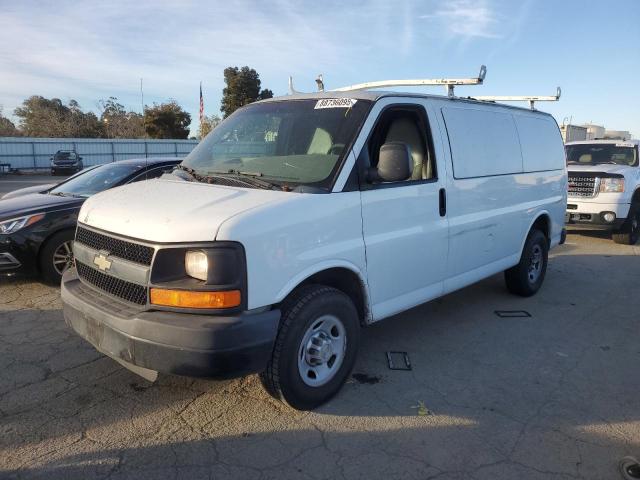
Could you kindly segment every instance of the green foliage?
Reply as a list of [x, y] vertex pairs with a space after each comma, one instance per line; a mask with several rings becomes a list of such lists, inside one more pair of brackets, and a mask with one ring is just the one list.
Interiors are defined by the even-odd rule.
[[19, 130], [15, 126], [9, 119], [3, 116], [2, 111], [2, 106], [0, 106], [0, 137], [7, 137], [20, 136], [21, 134]]
[[145, 132], [143, 118], [141, 114], [131, 111], [126, 111], [123, 105], [119, 103], [117, 97], [110, 97], [106, 100], [101, 100], [97, 103], [102, 111], [100, 121], [102, 125], [103, 133], [106, 138], [144, 138]]
[[191, 116], [179, 106], [175, 100], [172, 100], [167, 103], [159, 104], [154, 103], [153, 107], [146, 107], [144, 114], [144, 127], [147, 134], [150, 138], [161, 139], [187, 139], [189, 132], [189, 125], [191, 121]]
[[202, 139], [221, 122], [220, 116], [215, 115], [205, 116], [202, 120], [199, 127], [198, 132], [198, 139]]
[[255, 101], [273, 97], [273, 92], [268, 89], [260, 90], [261, 86], [259, 75], [254, 69], [245, 66], [240, 69], [237, 67], [229, 67], [224, 70], [224, 79], [226, 86], [223, 90], [222, 104], [221, 109], [225, 118], [241, 107]]
[[97, 116], [91, 112], [83, 112], [76, 100], [70, 100], [68, 105], [64, 105], [61, 100], [56, 98], [48, 99], [41, 96], [31, 96], [23, 102], [22, 106], [16, 108], [14, 113], [20, 120], [20, 129], [25, 136], [40, 137], [52, 137], [63, 138], [76, 137], [80, 138], [101, 137], [102, 128]]

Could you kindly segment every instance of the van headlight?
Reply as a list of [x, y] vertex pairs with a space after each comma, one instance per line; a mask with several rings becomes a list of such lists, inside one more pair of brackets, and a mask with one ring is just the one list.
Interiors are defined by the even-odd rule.
[[45, 214], [35, 214], [37, 215], [32, 215], [15, 218], [7, 220], [0, 222], [0, 234], [10, 234], [14, 233], [27, 226], [31, 225], [44, 218]]
[[624, 178], [602, 178], [600, 184], [600, 193], [617, 193], [624, 192]]
[[188, 275], [194, 278], [201, 280], [206, 281], [208, 277], [208, 258], [205, 252], [197, 250], [188, 250], [185, 255], [185, 270]]

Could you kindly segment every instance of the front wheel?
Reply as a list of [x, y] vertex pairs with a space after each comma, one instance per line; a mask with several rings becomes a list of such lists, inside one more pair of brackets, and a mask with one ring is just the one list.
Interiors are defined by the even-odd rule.
[[640, 237], [640, 204], [633, 204], [630, 209], [627, 219], [620, 230], [613, 233], [612, 238], [615, 243], [629, 245], [635, 245]]
[[273, 396], [300, 410], [310, 410], [326, 402], [336, 394], [345, 382], [355, 363], [359, 342], [360, 328], [356, 308], [348, 296], [334, 288], [318, 285], [310, 285], [301, 288], [282, 304], [282, 318], [273, 353], [266, 370], [260, 374], [261, 381], [266, 390]]
[[48, 240], [42, 248], [40, 255], [40, 271], [45, 282], [52, 285], [59, 285], [64, 272], [73, 265], [73, 253], [72, 249], [74, 234], [74, 230], [67, 230], [55, 234]]
[[531, 231], [528, 236], [523, 249], [519, 263], [515, 266], [505, 271], [505, 280], [507, 288], [511, 293], [526, 297], [534, 295], [540, 289], [545, 277], [548, 259], [548, 242], [547, 238], [541, 231], [536, 229]]

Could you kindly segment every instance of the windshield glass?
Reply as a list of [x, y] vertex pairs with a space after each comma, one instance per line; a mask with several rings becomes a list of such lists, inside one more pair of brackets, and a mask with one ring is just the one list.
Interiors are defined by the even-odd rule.
[[333, 177], [348, 146], [358, 131], [372, 102], [352, 99], [315, 99], [311, 100], [295, 100], [254, 104], [237, 111], [214, 129], [183, 161], [182, 165], [195, 170], [200, 176], [230, 171], [257, 175], [268, 181], [281, 184], [310, 185], [322, 188], [329, 188]]
[[90, 170], [72, 178], [49, 191], [50, 194], [77, 196], [87, 197], [107, 189], [111, 188], [136, 171], [137, 167], [135, 165], [113, 164], [107, 164]]
[[73, 152], [57, 152], [54, 156], [56, 160], [71, 160], [76, 158], [76, 154]]
[[613, 164], [633, 166], [638, 164], [637, 148], [633, 145], [609, 144], [577, 144], [575, 145], [568, 145], [566, 148], [567, 164], [579, 164], [583, 165], [604, 164]]

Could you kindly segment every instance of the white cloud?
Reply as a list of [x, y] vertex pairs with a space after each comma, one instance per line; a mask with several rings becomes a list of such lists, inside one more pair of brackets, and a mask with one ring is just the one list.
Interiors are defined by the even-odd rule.
[[444, 6], [435, 10], [434, 13], [422, 15], [419, 18], [427, 20], [434, 23], [439, 28], [445, 31], [449, 36], [469, 38], [470, 37], [493, 38], [499, 38], [502, 36], [498, 29], [501, 18], [489, 5], [486, 1], [478, 0], [451, 0]]

